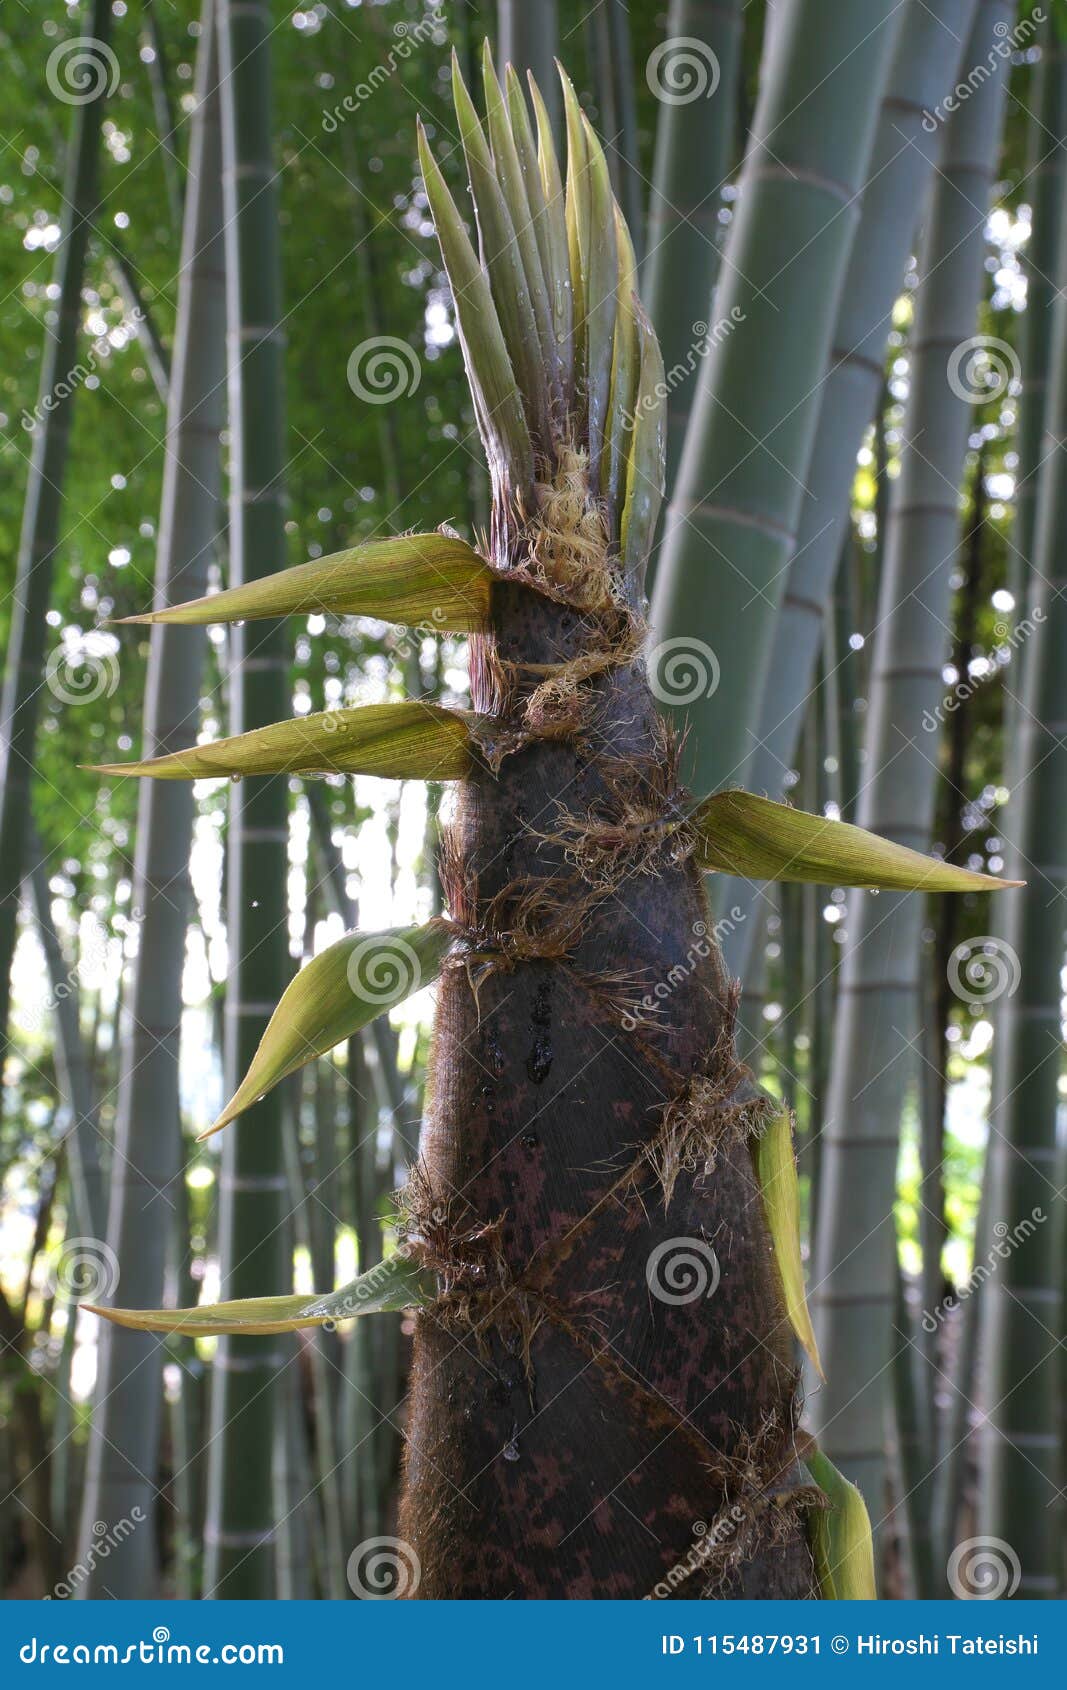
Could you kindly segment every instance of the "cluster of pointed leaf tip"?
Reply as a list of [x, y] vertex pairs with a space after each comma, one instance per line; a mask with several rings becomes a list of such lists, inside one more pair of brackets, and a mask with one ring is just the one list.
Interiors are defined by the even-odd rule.
[[[522, 496], [560, 451], [582, 453], [607, 515], [610, 540], [627, 571], [643, 567], [658, 514], [663, 462], [662, 367], [657, 344], [634, 295], [633, 247], [612, 195], [605, 156], [562, 70], [568, 142], [565, 189], [542, 98], [530, 80], [538, 136], [535, 144], [522, 88], [509, 66], [502, 91], [487, 49], [484, 64], [487, 127], [480, 124], [457, 67], [453, 75], [456, 109], [478, 222], [481, 253], [477, 254], [420, 127], [419, 146], [426, 187], [454, 297], [460, 341], [498, 500]], [[452, 531], [442, 530], [377, 540], [184, 604], [129, 618], [133, 622], [199, 624], [317, 613], [365, 615], [435, 633], [467, 633], [487, 627], [497, 566]], [[321, 712], [140, 762], [103, 766], [100, 772], [170, 779], [341, 772], [434, 780], [462, 780], [481, 757], [487, 723], [472, 713], [414, 701]], [[451, 923], [437, 920], [422, 927], [346, 936], [303, 968], [282, 997], [241, 1087], [210, 1130], [224, 1127], [272, 1086], [438, 976], [459, 936]], [[958, 891], [1010, 884], [930, 859], [857, 828], [740, 791], [705, 798], [684, 821], [702, 868], [762, 878], [869, 887]], [[139, 1312], [135, 1323], [197, 1330], [254, 1330], [255, 1309]], [[332, 1318], [322, 1299], [267, 1299], [258, 1314], [270, 1330]], [[415, 1299], [410, 1276], [399, 1276], [405, 1294]], [[128, 1311], [100, 1311], [133, 1324]], [[358, 1297], [357, 1313], [380, 1305]]]

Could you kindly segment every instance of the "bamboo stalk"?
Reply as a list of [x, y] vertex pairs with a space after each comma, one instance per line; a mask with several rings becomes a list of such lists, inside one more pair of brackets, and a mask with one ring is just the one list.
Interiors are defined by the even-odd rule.
[[[984, 211], [996, 162], [1006, 82], [1005, 60], [999, 58], [996, 73], [947, 121], [920, 264], [901, 475], [893, 485], [870, 686], [865, 781], [857, 809], [861, 824], [920, 849], [928, 849], [934, 814], [936, 741], [923, 730], [924, 712], [934, 721], [941, 694], [958, 527], [957, 488], [966, 445], [970, 406], [949, 378], [951, 354], [972, 334], [984, 277]], [[895, 1241], [893, 1210], [901, 1109], [915, 1070], [910, 1040], [918, 1031], [922, 898], [887, 892], [876, 902], [859, 892], [850, 898], [834, 1043], [836, 1055], [827, 1115], [812, 1309], [828, 1382], [812, 1403], [813, 1420], [829, 1456], [878, 1510], [882, 1496]], [[998, 0], [982, 0], [964, 58], [969, 64], [984, 56], [1004, 13]]]
[[[26, 856], [26, 833], [47, 633], [46, 621], [59, 536], [74, 395], [56, 402], [56, 389], [77, 363], [82, 288], [98, 190], [100, 136], [106, 99], [101, 91], [97, 98], [74, 103], [53, 285], [57, 293], [55, 324], [46, 328], [39, 389], [41, 417], [34, 430], [12, 597], [12, 613], [0, 713], [0, 1041], [6, 1040], [10, 1006], [10, 977], [16, 942], [19, 900]], [[112, 20], [111, 0], [93, 0], [87, 15], [88, 32], [102, 55], [108, 54]]]
[[[695, 701], [690, 686], [674, 709], [679, 719], [693, 719], [687, 766], [698, 790], [714, 790], [738, 779], [751, 753], [788, 563], [796, 546], [811, 452], [817, 434], [819, 385], [831, 350], [837, 307], [868, 176], [880, 102], [891, 65], [901, 9], [883, 0], [859, 8], [848, 0], [833, 0], [821, 9], [817, 32], [803, 0], [784, 0], [762, 66], [762, 89], [725, 250], [712, 331], [698, 358], [696, 398], [667, 518], [652, 607], [654, 640], [711, 646], [717, 663]], [[717, 691], [730, 702], [728, 711], [707, 700]], [[834, 43], [828, 69], [825, 42]]]
[[[129, 1297], [140, 1308], [160, 1305], [182, 1159], [177, 1057], [182, 1011], [181, 987], [190, 894], [187, 869], [194, 817], [192, 791], [177, 784], [147, 783], [140, 790], [131, 905], [140, 919], [139, 942], [119, 1037], [121, 1054], [107, 1235]], [[155, 581], [156, 604], [162, 606], [206, 591], [207, 567], [219, 530], [219, 435], [222, 423], [223, 321], [219, 120], [213, 4], [202, 15], [173, 365]], [[154, 1593], [157, 1575], [154, 1546], [163, 1346], [155, 1337], [108, 1326], [100, 1332], [97, 1394], [89, 1442], [80, 1541], [87, 1552], [95, 1522], [130, 1518], [135, 1507], [152, 1526], [130, 1535], [94, 1568], [82, 1594], [138, 1600]], [[155, 626], [151, 634], [143, 732], [145, 755], [160, 754], [185, 740], [197, 721], [204, 636], [201, 631]]]
[[[227, 284], [229, 411], [232, 452], [230, 482], [231, 583], [245, 582], [279, 569], [286, 563], [283, 518], [284, 428], [278, 194], [272, 151], [271, 10], [267, 0], [220, 0], [219, 25]], [[235, 1349], [232, 1339], [221, 1339], [213, 1372], [204, 1591], [214, 1598], [270, 1598], [275, 1591], [271, 1478], [276, 1417], [283, 1412], [276, 1376], [292, 1356], [291, 1344], [255, 1337]], [[232, 788], [229, 818], [228, 946], [225, 1069], [230, 1087], [245, 1072], [291, 971], [287, 942], [286, 895], [288, 845], [286, 780], [277, 776]], [[220, 1263], [223, 1297], [238, 1298], [288, 1289], [291, 1275], [282, 1230], [286, 1184], [282, 1158], [282, 1097], [276, 1091], [246, 1111], [239, 1128], [225, 1136], [220, 1181]], [[234, 629], [229, 704], [236, 732], [281, 719], [289, 702], [287, 642], [280, 623]]]

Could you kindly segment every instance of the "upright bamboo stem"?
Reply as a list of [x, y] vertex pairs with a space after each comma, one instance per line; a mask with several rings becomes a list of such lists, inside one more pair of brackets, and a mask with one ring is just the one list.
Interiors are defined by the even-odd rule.
[[[139, 924], [138, 947], [122, 1021], [108, 1240], [118, 1259], [124, 1294], [138, 1307], [160, 1306], [168, 1249], [173, 1248], [175, 1200], [182, 1162], [178, 1064], [185, 943], [191, 893], [187, 875], [194, 817], [192, 790], [183, 785], [147, 782], [140, 786], [132, 903]], [[206, 591], [207, 567], [218, 536], [224, 331], [220, 129], [213, 0], [206, 0], [202, 20], [182, 243], [177, 324], [168, 415], [154, 601], [160, 607]], [[100, 1332], [97, 1397], [90, 1435], [82, 1525], [82, 1549], [90, 1547], [94, 1522], [129, 1517], [135, 1507], [154, 1522], [164, 1347], [157, 1338], [105, 1324]], [[144, 755], [156, 755], [187, 741], [198, 720], [203, 633], [156, 625], [151, 632], [143, 733]], [[154, 1524], [124, 1540], [106, 1560], [98, 1560], [83, 1594], [137, 1600], [155, 1592]]]
[[[743, 27], [741, 0], [671, 0], [666, 23], [666, 41], [682, 39], [703, 43], [708, 52], [688, 60], [692, 78], [717, 79], [711, 96], [663, 101], [659, 108], [648, 216], [648, 246], [641, 273], [644, 301], [661, 343], [666, 372], [677, 371], [667, 412], [667, 489], [672, 490], [697, 386], [693, 375], [694, 347], [704, 342], [695, 325], [710, 322], [724, 234], [719, 218], [723, 205], [721, 190], [729, 178], [734, 152]], [[665, 50], [657, 82], [670, 72], [670, 57]], [[692, 91], [682, 78], [685, 67], [679, 62], [677, 76], [682, 92]]]
[[[760, 712], [758, 735], [744, 783], [753, 790], [777, 797], [793, 762], [814, 676], [835, 575], [847, 538], [857, 451], [877, 409], [894, 302], [900, 291], [917, 219], [933, 170], [937, 142], [923, 125], [924, 114], [937, 106], [953, 80], [975, 11], [976, 0], [913, 0], [907, 8], [877, 128], [859, 224], [846, 275], [827, 369], [817, 397], [818, 421], [796, 542], [789, 565]], [[756, 917], [739, 925], [726, 951], [731, 964], [747, 982], [760, 926], [754, 885], [738, 882], [722, 887], [722, 908], [737, 902]]]
[[[56, 402], [56, 388], [76, 366], [81, 313], [81, 294], [98, 190], [100, 136], [105, 100], [103, 91], [96, 98], [74, 104], [53, 285], [57, 291], [55, 322], [46, 328], [39, 389], [41, 419], [34, 429], [18, 553], [0, 718], [0, 1041], [6, 1041], [10, 1006], [10, 977], [16, 942], [19, 900], [26, 854], [26, 832], [44, 661], [48, 610], [60, 524], [70, 433], [73, 395]], [[93, 0], [86, 21], [100, 54], [108, 53], [112, 19], [111, 0]]]
[[[285, 565], [282, 476], [284, 467], [283, 352], [277, 182], [272, 154], [271, 9], [267, 0], [220, 0], [220, 60], [223, 126], [223, 191], [226, 228], [229, 405], [232, 450], [230, 485], [231, 581], [245, 582]], [[282, 1412], [276, 1377], [293, 1351], [276, 1338], [220, 1342], [213, 1378], [204, 1589], [213, 1597], [266, 1598], [275, 1594], [271, 1473], [276, 1412]], [[245, 1071], [290, 973], [286, 925], [287, 794], [285, 777], [275, 776], [233, 788], [229, 821], [228, 938], [230, 962], [226, 1004], [225, 1070], [231, 1089]], [[282, 1225], [287, 1184], [283, 1163], [283, 1094], [279, 1089], [255, 1105], [225, 1137], [220, 1184], [220, 1262], [223, 1296], [237, 1298], [289, 1289]], [[230, 700], [233, 732], [281, 719], [288, 706], [288, 659], [282, 626], [259, 623], [234, 631]]]
[[[818, 390], [831, 348], [838, 301], [857, 224], [883, 91], [892, 61], [900, 8], [881, 0], [861, 8], [847, 0], [833, 0], [821, 9], [818, 30], [804, 0], [784, 0], [764, 58], [761, 94], [724, 255], [711, 335], [696, 378], [698, 389], [669, 510], [651, 617], [656, 641], [693, 643], [695, 629], [714, 652], [719, 686], [706, 653], [701, 701], [719, 689], [730, 709], [715, 708], [714, 728], [697, 718], [687, 748], [696, 788], [710, 791], [737, 779], [750, 755], [789, 558], [795, 548], [818, 417]], [[695, 700], [691, 684], [675, 707], [680, 718], [692, 717]], [[826, 41], [834, 42], [828, 69]]]
[[[970, 407], [952, 373], [952, 355], [972, 334], [983, 281], [985, 213], [996, 160], [1007, 77], [1003, 57], [988, 81], [947, 122], [923, 248], [911, 351], [911, 378], [901, 471], [892, 492], [869, 696], [866, 779], [857, 810], [860, 824], [919, 850], [929, 848], [936, 786], [936, 742], [922, 724], [938, 719], [959, 516], [956, 493], [966, 446]], [[918, 1031], [919, 939], [923, 909], [921, 894], [853, 894], [847, 909], [848, 935], [835, 1028], [835, 1058], [825, 1131], [813, 1312], [828, 1383], [810, 1404], [822, 1444], [838, 1466], [860, 1487], [876, 1515], [881, 1507], [896, 1242], [893, 1212], [901, 1110], [915, 1073], [912, 1037]], [[984, 57], [1005, 14], [1001, 0], [981, 0], [965, 56], [967, 63]]]

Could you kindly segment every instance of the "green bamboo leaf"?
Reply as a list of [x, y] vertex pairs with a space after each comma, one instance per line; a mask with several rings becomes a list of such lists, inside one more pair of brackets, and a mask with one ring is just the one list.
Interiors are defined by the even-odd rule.
[[455, 938], [451, 924], [436, 918], [425, 925], [368, 934], [352, 932], [311, 959], [289, 984], [272, 1016], [243, 1081], [214, 1124], [199, 1137], [206, 1138], [219, 1131], [284, 1078], [349, 1037], [382, 1014], [437, 978]]
[[[567, 335], [566, 326], [559, 321], [555, 296], [557, 291], [565, 293], [566, 275], [555, 276], [551, 222], [545, 196], [544, 185], [528, 109], [519, 79], [511, 64], [505, 67], [506, 99], [512, 137], [525, 190], [527, 208], [539, 256], [551, 347], [549, 366], [552, 371], [554, 393], [562, 415], [567, 405], [563, 385], [566, 375], [562, 365], [562, 354]], [[562, 198], [560, 194], [559, 209], [562, 219]]]
[[582, 122], [588, 168], [589, 223], [583, 275], [586, 333], [586, 357], [590, 483], [598, 487], [607, 422], [615, 336], [616, 306], [619, 272], [614, 201], [607, 162], [598, 138], [583, 113]]
[[465, 778], [471, 767], [472, 730], [480, 718], [424, 701], [404, 701], [309, 714], [238, 735], [138, 762], [99, 765], [95, 772], [111, 775], [140, 775], [163, 779], [197, 779], [281, 773], [361, 773], [395, 779], [455, 780]]
[[613, 524], [624, 489], [639, 372], [639, 341], [634, 299], [636, 284], [636, 262], [631, 237], [617, 204], [615, 210], [619, 277], [610, 395], [604, 457], [601, 473], [601, 487], [607, 498], [610, 517]]
[[829, 1499], [828, 1509], [813, 1509], [809, 1517], [813, 1549], [823, 1598], [831, 1600], [874, 1600], [877, 1596], [871, 1528], [866, 1506], [859, 1490], [843, 1477], [823, 1453], [816, 1448], [805, 1451], [804, 1460], [816, 1484]]
[[536, 318], [524, 270], [522, 252], [509, 206], [504, 197], [498, 171], [453, 49], [452, 64], [452, 92], [480, 235], [482, 256], [512, 368], [524, 398], [526, 416], [541, 444], [547, 447], [551, 437], [548, 389]]
[[431, 1304], [437, 1296], [436, 1278], [432, 1273], [397, 1253], [377, 1264], [344, 1286], [309, 1305], [308, 1312], [334, 1323], [370, 1313], [397, 1311]]
[[546, 231], [549, 251], [546, 268], [550, 289], [550, 298], [566, 406], [569, 410], [573, 402], [575, 374], [575, 303], [571, 279], [565, 197], [550, 119], [542, 95], [532, 74], [527, 73], [537, 126], [538, 166], [546, 212]]
[[781, 1284], [784, 1304], [794, 1333], [821, 1377], [825, 1377], [806, 1299], [801, 1247], [799, 1190], [792, 1138], [792, 1116], [787, 1108], [776, 1113], [764, 1132], [753, 1142], [752, 1155]]
[[816, 815], [744, 791], [730, 790], [713, 795], [698, 806], [694, 818], [698, 831], [702, 867], [752, 878], [888, 889], [951, 892], [1011, 887], [1023, 884], [967, 870], [914, 851], [858, 827]]
[[267, 1335], [317, 1327], [374, 1313], [401, 1310], [433, 1302], [436, 1291], [433, 1277], [400, 1256], [393, 1256], [332, 1294], [292, 1295], [233, 1300], [193, 1308], [148, 1310], [113, 1308], [86, 1303], [80, 1306], [115, 1325], [141, 1331], [180, 1335], [191, 1338], [228, 1335]]
[[[482, 63], [487, 124], [493, 160], [498, 172], [503, 199], [508, 209], [536, 326], [540, 368], [547, 376], [557, 407], [562, 407], [562, 395], [559, 384], [558, 359], [541, 249], [535, 224], [539, 209], [543, 216], [544, 206], [535, 164], [532, 171], [524, 170], [517, 135], [495, 71], [489, 41], [485, 40]], [[532, 185], [536, 186], [537, 201], [531, 206], [529, 191]]]
[[421, 119], [418, 125], [418, 147], [425, 188], [453, 296], [457, 328], [484, 446], [496, 484], [525, 490], [533, 481], [533, 454], [525, 414], [487, 276], [483, 270], [441, 172], [431, 154]]
[[493, 571], [474, 549], [458, 537], [438, 532], [374, 540], [221, 592], [157, 611], [118, 619], [124, 623], [200, 624], [314, 613], [363, 615], [424, 628], [429, 632], [469, 632], [483, 627], [487, 619]]
[[630, 436], [624, 500], [620, 524], [620, 547], [625, 575], [637, 574], [645, 568], [654, 538], [664, 491], [665, 475], [665, 391], [663, 362], [657, 338], [636, 300], [634, 305], [640, 352], [639, 380]]
[[588, 376], [586, 344], [586, 279], [589, 247], [590, 201], [589, 172], [582, 113], [571, 80], [557, 61], [564, 99], [567, 139], [567, 160], [565, 206], [565, 220], [569, 270], [573, 303], [574, 381], [576, 398], [584, 409]]

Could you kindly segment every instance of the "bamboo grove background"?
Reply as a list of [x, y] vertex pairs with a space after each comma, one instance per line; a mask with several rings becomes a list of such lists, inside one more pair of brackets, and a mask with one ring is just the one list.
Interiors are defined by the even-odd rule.
[[485, 36], [554, 99], [557, 52], [603, 138], [668, 373], [668, 489], [650, 599], [656, 696], [689, 730], [686, 753], [697, 791], [742, 784], [1028, 885], [999, 902], [714, 879], [719, 939], [743, 986], [742, 1047], [762, 1083], [796, 1110], [810, 1303], [827, 1379], [809, 1381], [807, 1415], [826, 1452], [867, 1497], [886, 1597], [1064, 1595], [1062, 1061], [1067, 795], [1064, 561], [1067, 550], [1067, 14], [1061, 0], [1018, 11], [1005, 0], [671, 0], [671, 5], [320, 3], [295, 11], [254, 0], [8, 3], [0, 17], [0, 327], [3, 792], [0, 801], [0, 1019], [6, 1032], [0, 1144], [0, 1583], [6, 1595], [338, 1598], [378, 1594], [366, 1551], [394, 1532], [410, 1334], [400, 1314], [294, 1337], [207, 1341], [104, 1329], [79, 1299], [152, 1306], [333, 1285], [394, 1247], [392, 1195], [417, 1153], [429, 1010], [418, 997], [254, 1105], [258, 1127], [198, 1145], [296, 967], [342, 931], [439, 914], [432, 786], [339, 779], [183, 784], [101, 781], [85, 764], [155, 753], [308, 710], [431, 692], [465, 701], [464, 642], [358, 619], [274, 628], [246, 661], [243, 628], [119, 635], [104, 622], [405, 528], [482, 525], [489, 495], [413, 138], [421, 113], [454, 186], [464, 181], [448, 98], [450, 48], [472, 73]]

